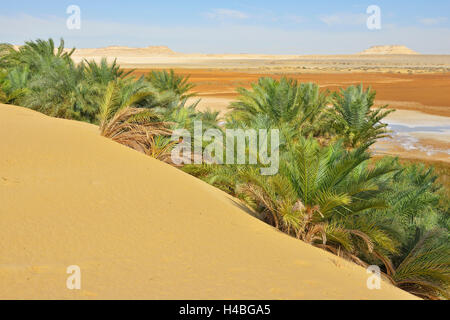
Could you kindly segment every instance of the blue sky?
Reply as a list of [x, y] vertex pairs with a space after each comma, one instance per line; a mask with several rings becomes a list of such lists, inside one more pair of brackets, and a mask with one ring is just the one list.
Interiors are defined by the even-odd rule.
[[[228, 53], [324, 54], [355, 53], [372, 45], [389, 44], [403, 44], [423, 53], [450, 54], [450, 0], [424, 1], [374, 1], [335, 1], [327, 0], [305, 1], [298, 0], [258, 1], [249, 0], [237, 1], [173, 1], [115, 0], [30, 1], [16, 0], [0, 3], [0, 41], [20, 44], [27, 40], [38, 38], [64, 38], [69, 46], [84, 47], [98, 47], [110, 45], [121, 45], [142, 47], [150, 45], [166, 45], [179, 52]], [[369, 30], [366, 25], [367, 15], [366, 10], [369, 5], [377, 5], [381, 8], [382, 30]], [[68, 16], [66, 10], [69, 5], [78, 5], [81, 10], [81, 30], [67, 30], [66, 23]]]

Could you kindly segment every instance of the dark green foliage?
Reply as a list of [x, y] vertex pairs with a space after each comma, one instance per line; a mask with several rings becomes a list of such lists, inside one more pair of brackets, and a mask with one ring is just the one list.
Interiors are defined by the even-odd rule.
[[173, 70], [168, 71], [164, 70], [162, 71], [153, 71], [147, 76], [147, 80], [160, 92], [171, 91], [178, 95], [180, 99], [183, 99], [195, 96], [195, 93], [188, 93], [196, 86], [193, 84], [188, 82], [190, 77], [185, 77], [175, 74]]
[[362, 85], [356, 87], [352, 86], [342, 90], [338, 93], [334, 93], [334, 107], [330, 113], [331, 117], [331, 123], [338, 134], [344, 138], [348, 147], [356, 147], [362, 144], [372, 142], [380, 138], [387, 136], [386, 124], [381, 123], [381, 120], [394, 110], [385, 110], [387, 106], [376, 109], [372, 109], [374, 102], [376, 93], [370, 89], [364, 90]]
[[285, 133], [287, 139], [295, 139], [301, 136], [320, 131], [321, 115], [328, 102], [327, 95], [319, 91], [318, 85], [310, 83], [299, 83], [294, 80], [283, 78], [279, 81], [269, 78], [261, 78], [258, 83], [252, 85], [252, 90], [242, 89], [244, 88], [237, 89], [240, 94], [237, 101], [231, 104], [231, 112], [229, 116], [229, 122], [242, 126], [255, 126], [269, 128], [276, 128], [288, 127], [290, 131]]

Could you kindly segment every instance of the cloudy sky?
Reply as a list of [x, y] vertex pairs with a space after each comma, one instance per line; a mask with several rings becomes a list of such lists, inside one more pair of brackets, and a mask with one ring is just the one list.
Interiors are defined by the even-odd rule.
[[[197, 53], [260, 53], [283, 54], [334, 54], [359, 52], [372, 45], [391, 44], [402, 44], [422, 53], [437, 54], [450, 54], [450, 0], [423, 1], [389, 0], [346, 0], [339, 1], [331, 0], [280, 0], [276, 1], [254, 0], [201, 1], [105, 0], [50, 0], [30, 1], [16, 0], [0, 2], [0, 42], [19, 44], [38, 38], [64, 38], [68, 46], [81, 48], [114, 45], [142, 47], [153, 45], [166, 45], [178, 52]], [[81, 10], [81, 30], [69, 30], [65, 24], [68, 18], [67, 9], [70, 5], [77, 5]], [[381, 8], [381, 30], [368, 30], [367, 25], [367, 9], [372, 4]]]

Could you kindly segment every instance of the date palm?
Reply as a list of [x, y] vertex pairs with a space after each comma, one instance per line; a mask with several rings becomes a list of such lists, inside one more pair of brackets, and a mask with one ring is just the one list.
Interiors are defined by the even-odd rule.
[[161, 144], [155, 143], [155, 136], [161, 135], [166, 136], [171, 134], [171, 130], [168, 129], [168, 123], [161, 121], [160, 116], [151, 109], [145, 108], [136, 108], [135, 105], [144, 99], [150, 92], [137, 92], [131, 95], [127, 95], [126, 101], [122, 92], [124, 88], [120, 81], [116, 80], [109, 83], [106, 89], [101, 103], [99, 108], [100, 134], [104, 136], [138, 151], [151, 155], [163, 156], [161, 150]]
[[335, 94], [332, 112], [330, 114], [333, 121], [332, 123], [338, 135], [344, 139], [348, 147], [354, 148], [364, 144], [373, 142], [378, 139], [388, 136], [387, 124], [380, 122], [387, 116], [395, 110], [386, 110], [387, 106], [373, 109], [374, 102], [376, 93], [370, 89], [364, 90], [362, 85], [357, 86], [351, 86]]
[[405, 256], [398, 264], [388, 269], [388, 274], [393, 282], [396, 286], [420, 297], [428, 299], [450, 299], [450, 249], [448, 236], [448, 230], [436, 229], [432, 229], [421, 236], [419, 232], [414, 239], [410, 242], [410, 248]]
[[39, 40], [26, 42], [18, 51], [14, 50], [9, 50], [9, 53], [4, 57], [8, 62], [9, 66], [28, 66], [28, 67], [32, 73], [39, 71], [43, 66], [50, 65], [54, 59], [61, 60], [67, 63], [71, 62], [71, 57], [75, 49], [69, 50], [65, 50], [64, 41], [62, 38], [58, 47], [55, 46], [53, 39], [44, 40], [38, 39]]
[[238, 191], [246, 194], [250, 204], [263, 214], [264, 219], [277, 228], [302, 240], [334, 252], [363, 265], [365, 264], [358, 258], [361, 250], [372, 252], [377, 246], [389, 251], [395, 251], [395, 247], [380, 226], [371, 225], [364, 215], [372, 209], [386, 207], [385, 202], [376, 196], [383, 190], [377, 179], [395, 170], [387, 165], [369, 169], [363, 165], [370, 158], [366, 150], [368, 146], [364, 146], [352, 151], [345, 151], [340, 145], [333, 145], [325, 148], [321, 147], [313, 140], [302, 139], [299, 144], [294, 147], [281, 159], [279, 174], [272, 176], [261, 176], [256, 170], [250, 169], [240, 173], [243, 182]]
[[16, 52], [16, 51], [12, 45], [10, 44], [5, 43], [1, 43], [0, 46], [0, 68], [9, 68], [14, 66], [12, 61], [10, 60], [15, 56]]
[[83, 114], [83, 102], [80, 98], [80, 92], [88, 89], [87, 84], [83, 83], [83, 67], [57, 59], [55, 59], [50, 62], [41, 66], [41, 70], [32, 75], [28, 86], [29, 92], [24, 99], [24, 106], [54, 117], [90, 121], [97, 110]]
[[231, 104], [231, 109], [235, 118], [245, 123], [251, 122], [257, 117], [261, 115], [267, 117], [268, 121], [271, 126], [276, 125], [284, 125], [288, 124], [293, 125], [297, 128], [307, 121], [314, 122], [325, 107], [327, 102], [326, 94], [320, 93], [318, 85], [310, 83], [300, 83], [291, 79], [283, 78], [279, 81], [272, 78], [260, 78], [256, 84], [252, 84], [252, 89], [239, 88], [238, 91], [240, 95], [237, 101]]
[[155, 88], [161, 92], [167, 91], [171, 91], [178, 95], [181, 100], [195, 96], [195, 93], [189, 93], [195, 86], [195, 84], [189, 82], [189, 76], [182, 76], [175, 74], [173, 70], [168, 71], [165, 70], [161, 71], [152, 71], [146, 78]]
[[5, 103], [17, 104], [21, 104], [24, 97], [28, 92], [27, 84], [29, 83], [30, 74], [27, 68], [21, 67], [15, 67], [7, 71], [5, 70], [0, 72], [0, 102]]
[[131, 70], [127, 72], [121, 69], [116, 60], [109, 64], [106, 58], [102, 58], [98, 64], [96, 61], [89, 61], [85, 60], [85, 68], [86, 78], [90, 81], [94, 83], [106, 85], [111, 81], [121, 78], [121, 79], [125, 78], [131, 74], [135, 70]]

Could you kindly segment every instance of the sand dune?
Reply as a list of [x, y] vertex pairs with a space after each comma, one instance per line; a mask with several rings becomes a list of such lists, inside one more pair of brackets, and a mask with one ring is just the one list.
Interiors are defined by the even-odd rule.
[[[51, 118], [24, 108], [0, 105], [0, 263], [0, 298], [5, 299], [221, 299], [406, 299], [414, 297], [384, 282], [381, 290], [368, 290], [366, 286], [367, 275], [364, 269], [282, 234], [243, 211], [233, 199], [220, 191], [174, 168], [99, 136], [97, 127], [88, 124]], [[70, 265], [79, 265], [82, 273], [81, 290], [70, 291], [66, 287], [66, 268]]]

